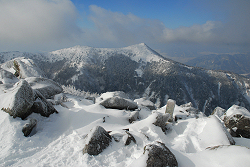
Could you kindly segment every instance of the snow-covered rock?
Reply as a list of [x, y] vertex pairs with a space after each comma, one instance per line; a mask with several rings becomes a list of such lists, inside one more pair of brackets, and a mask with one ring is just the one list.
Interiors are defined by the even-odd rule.
[[28, 137], [34, 129], [35, 128], [37, 124], [37, 120], [33, 118], [29, 118], [29, 123], [27, 123], [23, 126], [22, 131], [25, 137]]
[[[33, 60], [28, 58], [23, 57], [19, 57], [12, 60], [6, 62], [1, 65], [1, 69], [2, 68], [14, 74], [15, 73], [17, 72], [19, 78], [24, 78], [22, 79], [29, 77], [46, 77], [45, 73], [35, 64]], [[18, 68], [18, 72], [17, 70], [16, 68]]]
[[34, 98], [32, 89], [26, 80], [20, 80], [20, 81], [16, 83], [13, 87], [7, 90], [6, 89], [6, 93], [0, 94], [0, 98], [1, 100], [0, 105], [2, 109], [3, 110], [8, 113], [15, 118], [18, 117], [24, 119], [31, 114], [31, 110], [30, 110], [34, 102], [33, 98]]
[[166, 107], [166, 109], [165, 113], [169, 113], [171, 118], [172, 120], [173, 118], [173, 114], [176, 102], [174, 101], [176, 100], [168, 99]]
[[135, 99], [134, 102], [135, 102], [140, 106], [146, 107], [150, 109], [151, 110], [156, 110], [156, 107], [154, 103], [149, 100], [146, 100], [145, 98], [141, 98], [139, 99]]
[[161, 127], [161, 128], [164, 133], [167, 129], [166, 128], [167, 122], [170, 118], [171, 120], [171, 117], [169, 113], [161, 114], [163, 113], [157, 113], [156, 119], [154, 123], [152, 123], [156, 126]]
[[226, 111], [226, 110], [220, 107], [216, 107], [213, 112], [212, 115], [214, 115], [218, 117], [219, 118], [223, 116]]
[[54, 108], [52, 104], [46, 100], [46, 99], [39, 91], [35, 90], [34, 91], [34, 101], [33, 105], [30, 110], [32, 111], [30, 112], [38, 113], [42, 115], [43, 116], [48, 117], [52, 114], [54, 113], [58, 113], [58, 111]]
[[17, 82], [18, 82], [18, 80], [16, 76], [10, 72], [1, 68], [0, 69], [0, 80], [2, 83], [3, 84], [9, 84], [7, 83], [13, 84]]
[[178, 163], [174, 154], [166, 147], [164, 143], [159, 142], [155, 144], [150, 144], [145, 146], [144, 151], [145, 151], [144, 153], [148, 154], [148, 158], [146, 162], [147, 163], [147, 167], [178, 167]]
[[39, 91], [45, 98], [50, 98], [55, 95], [61, 93], [63, 90], [61, 86], [52, 80], [44, 78], [32, 77], [30, 77], [25, 79], [30, 85], [32, 89]]
[[140, 118], [139, 113], [141, 111], [136, 110], [138, 111], [135, 111], [131, 112], [131, 113], [128, 120], [129, 120], [130, 123], [132, 123]]
[[88, 135], [88, 144], [86, 144], [83, 150], [83, 154], [88, 153], [90, 155], [96, 155], [100, 154], [103, 150], [107, 148], [112, 140], [111, 136], [109, 134], [104, 128], [100, 126], [97, 126], [93, 128], [91, 133], [89, 134]]
[[230, 134], [235, 137], [241, 137], [250, 138], [250, 113], [246, 108], [235, 105], [231, 106], [222, 117], [226, 127], [230, 130]]
[[115, 97], [111, 97], [101, 102], [100, 105], [104, 106], [105, 108], [118, 109], [134, 110], [138, 108], [138, 105], [134, 102], [132, 100], [126, 99], [116, 96]]

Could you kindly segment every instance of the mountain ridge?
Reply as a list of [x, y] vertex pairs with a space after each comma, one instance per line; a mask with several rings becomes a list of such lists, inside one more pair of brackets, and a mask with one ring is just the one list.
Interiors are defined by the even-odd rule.
[[92, 92], [102, 93], [110, 91], [123, 91], [129, 94], [133, 98], [143, 97], [152, 101], [159, 107], [165, 105], [168, 98], [175, 99], [178, 105], [192, 102], [194, 107], [202, 111], [207, 115], [211, 114], [214, 108], [218, 106], [227, 109], [234, 104], [238, 104], [250, 109], [249, 96], [250, 83], [249, 79], [245, 78], [233, 73], [218, 71], [208, 70], [200, 68], [188, 66], [163, 57], [145, 44], [139, 44], [121, 48], [99, 48], [75, 46], [75, 47], [63, 49], [44, 54], [20, 53], [15, 56], [11, 53], [0, 53], [0, 58], [2, 62], [7, 60], [6, 56], [10, 59], [9, 55], [14, 57], [19, 56], [30, 58], [45, 72], [48, 77], [63, 85], [72, 85], [77, 89]]

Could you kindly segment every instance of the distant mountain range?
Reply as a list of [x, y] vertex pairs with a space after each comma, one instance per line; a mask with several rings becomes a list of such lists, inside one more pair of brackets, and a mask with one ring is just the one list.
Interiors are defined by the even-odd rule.
[[187, 64], [191, 66], [200, 67], [208, 69], [217, 70], [222, 70], [229, 71], [246, 76], [250, 77], [250, 65], [249, 67], [250, 61], [250, 54], [209, 54], [211, 55], [206, 55], [200, 56], [190, 60], [186, 61], [185, 64]]
[[163, 57], [145, 44], [140, 44], [118, 49], [98, 48], [79, 46], [59, 50], [44, 54], [39, 54], [15, 52], [10, 52], [0, 53], [0, 62], [3, 63], [16, 57], [26, 57], [32, 59], [48, 77], [63, 85], [74, 85], [76, 89], [80, 89], [86, 91], [101, 93], [111, 91], [124, 91], [133, 98], [143, 97], [152, 101], [159, 107], [165, 105], [168, 98], [176, 100], [177, 105], [192, 102], [193, 106], [204, 112], [206, 115], [210, 115], [215, 107], [219, 106], [226, 109], [235, 104], [243, 106], [250, 110], [249, 96], [250, 80], [237, 74], [229, 72], [217, 71], [188, 66]]

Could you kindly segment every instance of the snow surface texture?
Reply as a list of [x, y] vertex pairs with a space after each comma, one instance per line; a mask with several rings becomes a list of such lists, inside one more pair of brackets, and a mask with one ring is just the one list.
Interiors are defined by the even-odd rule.
[[[14, 119], [4, 112], [0, 112], [0, 166], [87, 166], [91, 167], [108, 166], [122, 167], [127, 166], [136, 166], [138, 167], [146, 165], [147, 155], [143, 154], [145, 146], [149, 144], [157, 144], [157, 141], [164, 143], [175, 156], [177, 160], [179, 167], [209, 167], [213, 166], [232, 167], [247, 167], [250, 163], [250, 139], [240, 138], [234, 138], [237, 145], [230, 145], [229, 141], [223, 130], [222, 124], [215, 116], [184, 119], [172, 124], [170, 129], [164, 133], [160, 127], [154, 125], [158, 113], [165, 113], [166, 107], [151, 112], [148, 108], [142, 108], [139, 112], [141, 118], [131, 124], [127, 121], [132, 112], [126, 110], [106, 109], [97, 103], [95, 105], [91, 100], [87, 100], [81, 97], [66, 94], [67, 98], [67, 102], [63, 102], [68, 108], [63, 107], [60, 105], [54, 106], [60, 114], [53, 114], [46, 118], [34, 113], [28, 117], [37, 119], [36, 134], [30, 137], [23, 137], [22, 128], [29, 120], [24, 121], [19, 118]], [[116, 142], [113, 137], [111, 144], [102, 152], [98, 156], [83, 155], [82, 151], [89, 138], [88, 134], [91, 134], [91, 129], [97, 126], [102, 126], [105, 130], [110, 131], [110, 135], [115, 137], [120, 142]], [[125, 147], [125, 143], [128, 136], [124, 129], [129, 129], [129, 133], [135, 138], [136, 142], [132, 142]], [[176, 105], [174, 113], [178, 113], [182, 107]]]

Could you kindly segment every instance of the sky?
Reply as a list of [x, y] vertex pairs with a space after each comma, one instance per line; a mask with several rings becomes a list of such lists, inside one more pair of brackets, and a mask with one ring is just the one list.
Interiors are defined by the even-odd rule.
[[109, 0], [105, 1], [101, 0], [17, 0], [0, 0], [0, 52], [14, 51], [37, 52], [45, 52], [52, 51], [77, 45], [85, 46], [114, 48], [123, 47], [140, 43], [145, 43], [150, 47], [163, 54], [170, 55], [185, 53], [196, 53], [205, 52], [228, 53], [238, 52], [242, 53], [250, 51], [250, 1], [248, 0], [179, 0], [119, 0]]

